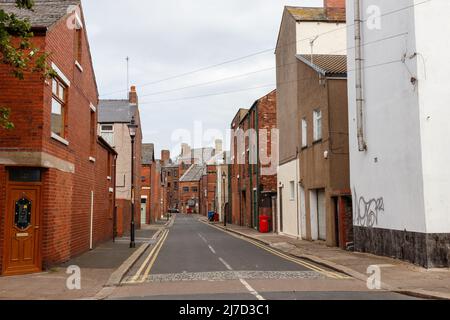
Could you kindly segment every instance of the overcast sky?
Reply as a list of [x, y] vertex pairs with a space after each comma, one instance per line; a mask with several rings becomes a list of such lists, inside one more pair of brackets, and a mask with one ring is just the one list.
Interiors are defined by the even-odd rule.
[[[181, 132], [191, 132], [191, 143], [197, 147], [201, 144], [206, 146], [212, 143], [213, 130], [225, 133], [238, 109], [251, 107], [254, 101], [275, 88], [275, 63], [274, 50], [267, 50], [275, 47], [284, 5], [301, 6], [322, 6], [323, 0], [174, 0], [82, 0], [83, 4], [96, 75], [102, 99], [126, 98], [126, 57], [130, 56], [130, 83], [137, 85], [144, 142], [155, 143], [158, 158], [161, 149], [177, 150], [179, 142], [171, 139]], [[162, 80], [262, 51], [267, 52], [236, 62], [161, 82]], [[222, 79], [254, 72], [261, 71], [248, 76], [217, 82]], [[246, 89], [255, 87], [261, 88], [220, 95], [214, 94]], [[216, 80], [211, 84], [178, 90], [178, 89]], [[200, 130], [205, 135], [204, 139], [199, 136]]]

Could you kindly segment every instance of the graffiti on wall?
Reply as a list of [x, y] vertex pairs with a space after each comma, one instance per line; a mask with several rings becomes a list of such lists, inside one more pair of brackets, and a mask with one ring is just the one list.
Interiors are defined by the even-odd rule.
[[360, 197], [357, 196], [356, 189], [354, 192], [354, 197], [355, 201], [357, 201], [356, 205], [355, 210], [354, 224], [360, 226], [371, 228], [377, 226], [380, 214], [384, 212], [385, 208], [384, 207], [384, 200], [382, 197], [378, 198], [367, 199], [362, 196]]

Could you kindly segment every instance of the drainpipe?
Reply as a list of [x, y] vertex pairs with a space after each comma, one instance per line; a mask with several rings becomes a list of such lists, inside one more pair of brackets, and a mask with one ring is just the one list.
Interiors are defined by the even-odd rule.
[[90, 212], [90, 250], [94, 249], [93, 248], [93, 219], [94, 201], [94, 191], [91, 191]]
[[256, 158], [256, 189], [257, 187], [255, 203], [256, 205], [256, 218], [257, 228], [259, 232], [260, 218], [259, 216], [260, 212], [260, 200], [259, 202], [260, 194], [260, 157], [259, 150], [260, 152], [259, 130], [259, 113], [258, 104], [256, 104], [255, 109], [255, 117], [256, 139], [257, 143]]
[[232, 163], [228, 164], [228, 197], [227, 195], [228, 205], [227, 210], [225, 210], [225, 215], [227, 220], [227, 224], [229, 220], [230, 221], [233, 222], [232, 219], [233, 209], [232, 204], [233, 206], [232, 191]]
[[362, 64], [363, 57], [362, 48], [362, 31], [361, 24], [362, 26], [360, 0], [354, 0], [355, 30], [355, 60], [356, 66], [355, 70], [356, 90], [357, 119], [357, 128], [358, 148], [361, 153], [367, 150], [367, 147], [364, 135], [363, 113], [364, 111], [363, 87], [362, 82], [363, 75]]
[[114, 155], [113, 162], [113, 173], [112, 171], [113, 176], [112, 178], [113, 184], [112, 182], [113, 188], [113, 242], [115, 242], [115, 240], [117, 232], [117, 217], [116, 198], [116, 190], [117, 176], [116, 172], [117, 160], [117, 155]]

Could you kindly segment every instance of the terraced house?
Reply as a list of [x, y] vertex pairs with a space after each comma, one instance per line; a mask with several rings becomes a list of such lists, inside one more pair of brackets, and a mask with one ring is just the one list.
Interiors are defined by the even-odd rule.
[[0, 128], [0, 274], [13, 275], [36, 272], [66, 261], [113, 237], [113, 218], [115, 179], [114, 165], [117, 154], [106, 141], [97, 135], [97, 115], [98, 91], [93, 69], [82, 9], [80, 1], [41, 1], [37, 0], [33, 12], [17, 9], [13, 1], [0, 1], [0, 8], [21, 18], [29, 18], [34, 35], [32, 39], [33, 45], [51, 54], [48, 60], [56, 75], [51, 79], [43, 79], [40, 74], [25, 74], [24, 80], [19, 80], [12, 76], [10, 69], [0, 64], [0, 104], [11, 108], [11, 119], [16, 129], [7, 131]]
[[[130, 228], [131, 214], [131, 209], [134, 205], [135, 220], [138, 227], [140, 226], [141, 178], [140, 172], [141, 168], [142, 140], [142, 132], [138, 102], [138, 97], [135, 86], [131, 86], [127, 99], [103, 100], [99, 100], [99, 115], [98, 119], [99, 125], [99, 134], [112, 145], [118, 154], [116, 168], [117, 173], [116, 186], [116, 213], [115, 217], [116, 233], [120, 236], [129, 232]], [[138, 126], [134, 140], [134, 149], [132, 146], [130, 132], [128, 126], [133, 119]], [[132, 188], [132, 176], [134, 176], [134, 191]], [[132, 156], [134, 159], [134, 168], [132, 165]]]
[[[307, 239], [316, 238], [327, 238], [331, 244], [331, 233], [328, 237], [323, 234], [325, 226], [321, 225], [322, 231], [319, 237], [315, 237], [316, 232], [309, 234], [307, 228], [306, 213], [300, 212], [303, 203], [301, 188], [301, 158], [302, 144], [300, 138], [303, 124], [298, 112], [302, 102], [301, 87], [305, 81], [309, 81], [308, 77], [300, 72], [305, 65], [299, 61], [298, 56], [315, 54], [330, 55], [336, 54], [345, 55], [347, 50], [346, 23], [345, 0], [324, 0], [323, 7], [314, 8], [306, 7], [285, 7], [281, 24], [275, 53], [277, 65], [277, 126], [279, 130], [279, 138], [282, 142], [279, 147], [277, 231], [285, 235]], [[319, 210], [323, 220], [324, 210], [321, 206]], [[323, 192], [319, 191], [318, 197], [322, 199]], [[316, 82], [320, 81], [316, 74]], [[310, 123], [308, 128], [313, 128]], [[319, 203], [323, 203], [321, 199]]]

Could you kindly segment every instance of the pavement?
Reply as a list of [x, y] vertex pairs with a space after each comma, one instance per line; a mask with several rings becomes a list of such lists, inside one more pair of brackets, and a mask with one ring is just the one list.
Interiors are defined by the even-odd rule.
[[[95, 296], [104, 289], [110, 279], [122, 269], [125, 262], [132, 256], [155, 241], [152, 237], [163, 227], [160, 224], [155, 226], [145, 226], [140, 230], [136, 230], [136, 248], [130, 250], [129, 245], [130, 241], [129, 237], [117, 238], [115, 242], [109, 241], [100, 245], [93, 250], [87, 252], [59, 266], [41, 273], [27, 275], [8, 277], [0, 277], [0, 299], [9, 300], [61, 300], [88, 299]], [[81, 290], [70, 290], [67, 286], [67, 281], [70, 275], [66, 273], [69, 266], [76, 266], [80, 268], [81, 276]]]
[[125, 276], [119, 286], [112, 287], [101, 299], [122, 300], [229, 300], [276, 300], [280, 299], [297, 300], [335, 299], [340, 300], [406, 300], [415, 298], [384, 290], [369, 290], [364, 282], [327, 267], [299, 258], [287, 255], [261, 244], [214, 227], [201, 221], [195, 216], [180, 215], [162, 232], [155, 245], [151, 245]]
[[381, 288], [388, 291], [401, 293], [411, 296], [429, 299], [450, 299], [450, 269], [426, 269], [400, 260], [363, 253], [346, 251], [339, 248], [329, 247], [322, 242], [313, 242], [300, 240], [290, 237], [273, 233], [263, 234], [251, 228], [228, 224], [225, 228], [222, 223], [209, 223], [206, 217], [196, 215], [196, 218], [215, 227], [258, 242], [266, 246], [289, 255], [301, 258], [317, 264], [343, 273], [360, 280], [366, 282], [369, 276], [368, 271], [369, 266], [378, 266], [381, 271]]

